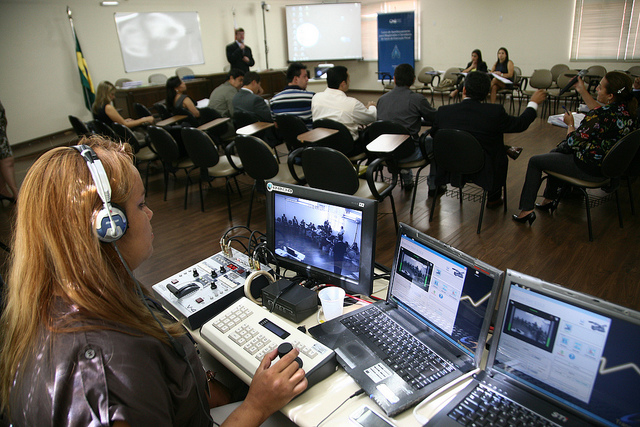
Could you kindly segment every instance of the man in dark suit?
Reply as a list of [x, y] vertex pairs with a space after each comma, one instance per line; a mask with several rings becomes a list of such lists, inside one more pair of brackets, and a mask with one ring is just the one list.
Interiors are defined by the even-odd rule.
[[242, 111], [251, 114], [260, 121], [269, 122], [273, 122], [270, 109], [266, 102], [260, 95], [263, 91], [260, 82], [261, 79], [259, 74], [254, 71], [245, 73], [242, 87], [234, 97], [232, 101], [234, 112]]
[[[546, 92], [539, 90], [535, 92], [523, 113], [518, 117], [508, 115], [504, 108], [501, 104], [492, 104], [484, 102], [489, 92], [491, 81], [487, 73], [477, 71], [468, 74], [465, 80], [463, 90], [463, 101], [459, 103], [440, 107], [435, 114], [431, 135], [435, 137], [439, 129], [456, 129], [466, 131], [476, 137], [485, 152], [485, 165], [482, 171], [470, 178], [477, 184], [489, 189], [487, 207], [497, 207], [502, 205], [501, 188], [506, 182], [508, 165], [507, 152], [508, 147], [504, 145], [503, 133], [516, 133], [525, 131], [536, 117], [538, 104], [542, 103], [546, 97]], [[435, 176], [436, 183], [441, 183], [443, 178], [437, 170]]]
[[237, 28], [235, 31], [235, 41], [226, 46], [226, 57], [231, 66], [231, 69], [239, 69], [245, 73], [249, 71], [249, 68], [256, 64], [252, 55], [251, 48], [244, 44], [244, 32], [243, 28]]

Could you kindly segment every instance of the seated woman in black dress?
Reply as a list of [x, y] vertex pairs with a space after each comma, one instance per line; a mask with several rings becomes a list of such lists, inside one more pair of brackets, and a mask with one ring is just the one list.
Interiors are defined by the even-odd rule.
[[153, 124], [154, 120], [153, 116], [147, 116], [139, 119], [123, 118], [112, 104], [113, 100], [115, 99], [116, 89], [114, 85], [107, 81], [103, 81], [98, 86], [95, 100], [92, 106], [92, 111], [94, 119], [99, 120], [110, 126], [114, 123], [119, 123], [130, 128], [133, 128], [145, 124]]
[[590, 110], [586, 115], [579, 127], [575, 129], [573, 115], [566, 111], [564, 121], [568, 126], [566, 140], [550, 153], [534, 156], [530, 158], [519, 206], [521, 213], [512, 216], [516, 222], [532, 224], [536, 218], [534, 207], [551, 212], [557, 207], [557, 190], [559, 186], [558, 180], [551, 176], [547, 177], [547, 183], [542, 203], [535, 204], [538, 190], [541, 184], [543, 170], [548, 170], [588, 181], [599, 181], [602, 177], [600, 169], [603, 159], [610, 149], [623, 137], [635, 129], [637, 102], [632, 93], [632, 78], [623, 73], [614, 71], [606, 74], [597, 88], [597, 100], [593, 100], [580, 77], [574, 87], [581, 96]]
[[167, 107], [172, 114], [187, 114], [191, 116], [188, 121], [194, 126], [199, 126], [222, 116], [211, 108], [197, 108], [193, 100], [186, 94], [187, 86], [179, 77], [173, 76], [168, 79], [166, 83], [166, 103]]
[[[482, 53], [478, 48], [472, 51], [471, 57], [471, 61], [467, 65], [467, 67], [461, 73], [468, 73], [476, 71], [488, 72], [487, 64], [482, 59]], [[450, 93], [450, 97], [455, 98], [462, 89], [464, 81], [463, 75], [458, 81], [457, 89]]]
[[[497, 53], [497, 60], [490, 72], [512, 81], [513, 81], [514, 73], [514, 63], [509, 59], [509, 55], [507, 49], [503, 47], [500, 47]], [[491, 103], [495, 103], [497, 98], [497, 92], [502, 89], [506, 88], [507, 84], [500, 80], [494, 77], [491, 82], [490, 99]]]

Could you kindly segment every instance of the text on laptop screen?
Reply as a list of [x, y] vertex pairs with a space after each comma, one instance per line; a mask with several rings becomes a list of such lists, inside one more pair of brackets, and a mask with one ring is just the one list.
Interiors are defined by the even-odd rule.
[[479, 270], [471, 265], [464, 265], [462, 260], [456, 260], [438, 252], [404, 235], [400, 243], [393, 282], [392, 297], [397, 303], [430, 320], [453, 341], [459, 343], [471, 356], [475, 352], [494, 283], [494, 279], [486, 272]]
[[494, 364], [494, 368], [540, 391], [564, 402], [575, 409], [586, 413], [612, 425], [637, 425], [640, 412], [640, 325], [615, 317], [608, 317], [588, 309], [547, 296], [512, 282], [510, 288]]

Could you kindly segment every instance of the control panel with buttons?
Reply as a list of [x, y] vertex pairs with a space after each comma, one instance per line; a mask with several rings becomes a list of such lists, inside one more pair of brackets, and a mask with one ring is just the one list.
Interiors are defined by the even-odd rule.
[[[220, 252], [156, 284], [152, 288], [155, 296], [170, 313], [180, 321], [184, 321], [185, 326], [193, 330], [225, 309], [244, 295], [244, 284], [246, 277], [255, 270], [251, 267], [247, 256], [231, 247], [231, 258]], [[272, 271], [268, 266], [261, 265], [261, 269]]]
[[266, 354], [277, 348], [280, 358], [294, 348], [299, 349], [299, 354], [296, 360], [305, 371], [310, 387], [333, 373], [337, 367], [335, 354], [332, 350], [301, 331], [279, 316], [243, 297], [238, 301], [203, 325], [201, 331], [201, 336], [210, 344], [224, 355], [249, 376], [253, 376], [260, 363]]

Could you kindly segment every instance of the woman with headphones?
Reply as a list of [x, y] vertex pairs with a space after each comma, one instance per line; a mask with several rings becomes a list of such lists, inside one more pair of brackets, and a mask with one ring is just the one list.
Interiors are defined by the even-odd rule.
[[[80, 140], [80, 146], [51, 149], [35, 162], [24, 180], [18, 204], [0, 347], [0, 401], [2, 411], [13, 425], [100, 425], [212, 426], [209, 408], [229, 401], [217, 384], [206, 375], [193, 344], [181, 325], [167, 317], [145, 294], [131, 272], [149, 257], [153, 252], [152, 212], [146, 204], [143, 183], [134, 165], [131, 147], [94, 136]], [[306, 388], [305, 374], [295, 361], [296, 349], [272, 365], [278, 351], [267, 354], [256, 372], [246, 398], [223, 424], [257, 426]]]

